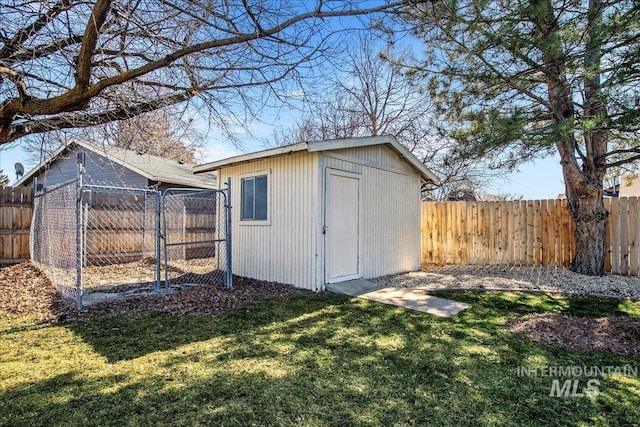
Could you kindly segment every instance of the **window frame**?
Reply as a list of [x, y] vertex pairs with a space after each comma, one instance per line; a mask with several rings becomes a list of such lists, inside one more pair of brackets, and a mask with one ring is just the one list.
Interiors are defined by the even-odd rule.
[[[257, 226], [271, 225], [271, 170], [262, 170], [239, 175], [239, 185], [240, 189], [239, 194], [239, 203], [240, 209], [238, 209], [238, 213], [239, 219], [238, 224], [243, 225]], [[266, 205], [266, 219], [252, 219], [243, 218], [243, 212], [244, 202], [243, 183], [245, 180], [252, 179], [254, 180], [254, 210], [253, 217], [255, 218], [255, 178], [264, 177], [266, 177], [266, 196], [267, 200]]]

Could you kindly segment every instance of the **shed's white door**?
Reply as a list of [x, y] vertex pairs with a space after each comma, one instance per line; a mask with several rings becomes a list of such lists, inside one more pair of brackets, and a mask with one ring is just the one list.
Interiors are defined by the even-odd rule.
[[359, 175], [335, 170], [327, 169], [326, 176], [325, 203], [325, 248], [326, 276], [328, 284], [361, 277], [359, 269]]

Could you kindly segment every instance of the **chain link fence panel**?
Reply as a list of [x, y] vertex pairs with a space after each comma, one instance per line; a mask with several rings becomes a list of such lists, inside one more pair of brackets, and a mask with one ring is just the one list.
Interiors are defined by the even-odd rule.
[[161, 205], [162, 217], [161, 237], [163, 242], [162, 266], [165, 288], [193, 285], [210, 285], [231, 287], [230, 261], [228, 250], [229, 219], [226, 192], [217, 190], [168, 189], [163, 192]]
[[156, 291], [157, 278], [156, 257], [158, 205], [159, 191], [145, 189], [90, 185], [84, 185], [82, 192], [82, 238], [83, 288], [86, 295], [98, 293], [121, 293], [128, 294], [151, 293]]
[[53, 187], [35, 194], [33, 205], [33, 214], [30, 232], [30, 248], [31, 260], [45, 272], [63, 298], [68, 301], [76, 301], [81, 290], [78, 274], [77, 192], [77, 179]]

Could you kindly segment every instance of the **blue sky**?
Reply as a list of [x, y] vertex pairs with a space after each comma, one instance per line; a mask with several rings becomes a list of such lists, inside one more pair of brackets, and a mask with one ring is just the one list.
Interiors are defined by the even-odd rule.
[[519, 168], [519, 171], [506, 174], [505, 176], [507, 180], [504, 184], [497, 182], [489, 186], [487, 193], [507, 193], [515, 195], [521, 195], [526, 199], [555, 199], [560, 194], [565, 193], [564, 185], [561, 167], [559, 163], [559, 157], [554, 156], [538, 160], [524, 164]]
[[[564, 187], [559, 159], [554, 156], [524, 164], [520, 167], [518, 172], [505, 173], [504, 180], [497, 180], [488, 186], [487, 193], [507, 193], [515, 195], [521, 195], [527, 199], [555, 199], [559, 193], [564, 193]], [[277, 123], [273, 125], [260, 123], [254, 125], [252, 137], [246, 136], [241, 138], [251, 142], [245, 142], [241, 151], [230, 142], [226, 142], [223, 135], [211, 132], [208, 138], [209, 142], [204, 153], [204, 161], [212, 161], [244, 153], [263, 149], [263, 140], [270, 137], [274, 126], [285, 125], [287, 123]], [[14, 164], [22, 161], [27, 171], [35, 164], [27, 162], [27, 155], [23, 150], [19, 142], [4, 146], [0, 146], [0, 167], [10, 178], [11, 182], [15, 182]]]
[[[564, 193], [564, 187], [558, 158], [551, 157], [522, 165], [517, 172], [505, 174], [503, 180], [498, 179], [488, 185], [486, 191], [490, 193], [521, 195], [528, 199], [556, 198], [559, 193]], [[211, 129], [207, 139], [209, 141], [203, 154], [205, 162], [216, 160], [248, 152], [264, 149], [264, 141], [270, 139], [274, 129], [278, 127], [287, 128], [295, 122], [297, 115], [287, 108], [277, 109], [273, 108], [262, 112], [264, 122], [252, 123], [250, 136], [246, 130], [238, 126], [235, 134], [242, 143], [242, 149], [239, 149], [223, 134]], [[11, 182], [15, 182], [14, 164], [20, 162], [24, 164], [26, 171], [35, 165], [27, 161], [28, 155], [23, 150], [19, 141], [8, 145], [0, 145], [0, 167], [10, 178]], [[366, 23], [361, 22], [359, 18], [344, 18], [329, 21], [329, 25], [335, 29], [346, 28], [362, 28]], [[418, 53], [424, 46], [408, 38], [397, 41], [395, 48], [410, 48]], [[313, 70], [322, 74], [330, 71], [320, 67]], [[354, 37], [351, 33], [340, 33], [339, 37]], [[202, 122], [199, 127], [206, 128], [206, 124]], [[347, 41], [343, 38], [341, 44]]]

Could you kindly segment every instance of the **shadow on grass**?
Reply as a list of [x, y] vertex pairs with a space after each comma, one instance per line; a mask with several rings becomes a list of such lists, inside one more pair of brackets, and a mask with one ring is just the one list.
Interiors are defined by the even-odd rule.
[[[372, 327], [384, 331], [390, 321], [406, 333], [419, 328], [423, 322], [413, 320], [426, 318], [430, 320], [427, 325], [440, 322], [487, 328], [493, 328], [503, 325], [507, 320], [532, 313], [553, 312], [575, 316], [596, 317], [606, 315], [626, 316], [640, 307], [640, 303], [603, 298], [566, 297], [542, 294], [467, 292], [441, 292], [437, 295], [472, 304], [472, 310], [464, 311], [450, 320], [439, 319], [399, 308], [388, 307], [381, 304], [367, 304], [366, 314], [357, 309], [358, 305], [343, 297], [331, 296], [308, 298], [278, 299], [259, 305], [251, 306], [219, 316], [169, 316], [161, 314], [152, 314], [100, 317], [84, 322], [71, 323], [66, 326], [111, 363], [137, 358], [153, 352], [171, 350], [181, 346], [214, 338], [228, 338], [275, 324], [289, 335], [296, 335], [305, 330], [300, 339], [305, 340], [311, 330], [315, 330], [320, 317], [326, 318], [327, 311], [320, 311], [328, 307], [337, 310], [334, 321], [341, 327], [349, 327], [359, 332]], [[324, 331], [318, 331], [317, 338], [330, 333], [334, 328], [325, 327]], [[431, 330], [421, 330], [423, 334], [430, 334]], [[291, 318], [296, 321], [287, 323]]]
[[221, 316], [178, 316], [154, 315], [101, 318], [66, 326], [109, 361], [102, 368], [88, 372], [78, 366], [71, 372], [52, 372], [48, 379], [17, 384], [0, 392], [0, 425], [340, 425], [625, 425], [640, 417], [639, 381], [603, 380], [598, 398], [567, 398], [549, 397], [551, 378], [516, 376], [516, 367], [533, 363], [553, 365], [612, 365], [633, 363], [632, 359], [542, 347], [514, 337], [501, 326], [507, 318], [543, 309], [566, 310], [571, 304], [565, 300], [540, 296], [537, 302], [524, 295], [459, 293], [450, 296], [473, 304], [472, 308], [449, 320], [367, 301], [337, 297], [303, 298], [265, 301]]
[[[313, 312], [324, 306], [328, 302], [320, 298], [310, 298], [302, 304], [290, 302], [295, 300], [278, 299], [274, 300], [269, 311], [259, 310], [254, 312], [253, 307], [247, 307], [217, 316], [189, 316], [169, 315], [158, 313], [100, 317], [81, 322], [70, 323], [65, 326], [111, 363], [134, 359], [154, 352], [171, 350], [191, 343], [232, 336], [259, 328], [274, 322], [281, 322]], [[253, 312], [251, 316], [245, 317], [248, 312]]]

